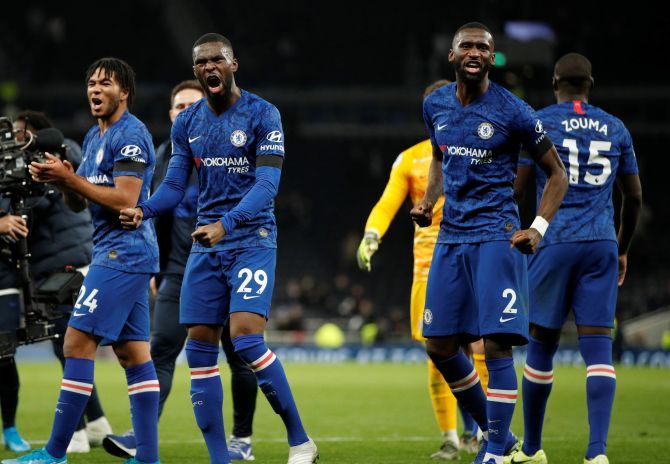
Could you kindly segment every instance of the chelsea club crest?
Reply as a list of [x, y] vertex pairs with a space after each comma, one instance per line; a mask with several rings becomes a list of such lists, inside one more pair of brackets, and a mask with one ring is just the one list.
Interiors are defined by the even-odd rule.
[[481, 139], [486, 140], [490, 139], [493, 135], [494, 133], [494, 129], [491, 123], [487, 122], [482, 122], [479, 126], [477, 130], [477, 133]]
[[247, 137], [244, 131], [240, 130], [235, 130], [231, 135], [230, 140], [232, 144], [236, 147], [240, 147], [244, 146], [247, 140]]

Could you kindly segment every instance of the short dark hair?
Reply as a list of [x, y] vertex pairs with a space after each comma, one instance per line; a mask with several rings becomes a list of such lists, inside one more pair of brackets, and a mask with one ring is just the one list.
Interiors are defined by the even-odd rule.
[[574, 52], [563, 55], [556, 61], [554, 69], [554, 77], [557, 82], [567, 82], [575, 86], [579, 86], [592, 81], [592, 66], [590, 61], [583, 55]]
[[15, 120], [24, 122], [27, 128], [28, 125], [32, 126], [36, 131], [44, 129], [53, 127], [53, 125], [45, 113], [31, 110], [24, 110], [19, 112], [16, 116]]
[[232, 44], [229, 39], [222, 35], [217, 33], [206, 33], [196, 40], [192, 48], [195, 49], [196, 47], [205, 43], [216, 42], [221, 42], [226, 46], [232, 49]]
[[434, 82], [427, 86], [424, 91], [423, 96], [425, 98], [430, 94], [436, 90], [451, 83], [451, 81], [445, 79], [441, 79]]
[[191, 89], [196, 90], [204, 94], [202, 87], [197, 80], [186, 80], [179, 83], [172, 89], [171, 94], [170, 105], [172, 108], [176, 94], [186, 89]]
[[88, 82], [97, 69], [103, 70], [105, 78], [110, 78], [115, 77], [121, 88], [128, 92], [128, 107], [131, 106], [135, 93], [135, 73], [132, 67], [126, 62], [118, 58], [110, 57], [106, 57], [97, 60], [87, 68], [85, 81]]
[[456, 37], [462, 30], [467, 29], [479, 29], [483, 30], [487, 32], [491, 35], [492, 45], [493, 43], [493, 35], [491, 31], [487, 26], [480, 22], [468, 22], [459, 27], [456, 31], [454, 35], [454, 40]]

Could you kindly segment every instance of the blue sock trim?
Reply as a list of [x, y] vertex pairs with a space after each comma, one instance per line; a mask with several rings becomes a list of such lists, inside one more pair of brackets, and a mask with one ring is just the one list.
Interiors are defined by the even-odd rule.
[[157, 379], [157, 378], [153, 361], [149, 361], [143, 364], [131, 367], [125, 370], [128, 385], [133, 384], [139, 381]]
[[92, 383], [94, 375], [94, 361], [89, 359], [67, 357], [69, 358], [65, 358], [65, 363], [63, 373], [63, 378], [72, 380]]
[[189, 338], [186, 343], [185, 348], [187, 350], [194, 351], [198, 351], [208, 353], [216, 353], [218, 356], [219, 350], [219, 344], [213, 344], [192, 339]]
[[250, 334], [236, 337], [232, 339], [232, 343], [234, 347], [235, 352], [239, 352], [244, 351], [248, 349], [253, 348], [259, 345], [265, 344], [265, 342], [263, 334]]

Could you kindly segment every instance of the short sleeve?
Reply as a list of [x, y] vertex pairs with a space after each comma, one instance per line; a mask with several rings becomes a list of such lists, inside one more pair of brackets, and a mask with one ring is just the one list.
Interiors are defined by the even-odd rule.
[[521, 144], [533, 159], [538, 159], [551, 148], [552, 144], [544, 128], [542, 121], [531, 107], [522, 101], [519, 101], [518, 111], [514, 121], [514, 126], [515, 132], [519, 135]]
[[110, 149], [114, 165], [113, 173], [114, 177], [129, 176], [143, 178], [144, 172], [151, 158], [152, 146], [151, 138], [147, 131], [139, 127], [133, 127], [119, 131], [113, 139]]

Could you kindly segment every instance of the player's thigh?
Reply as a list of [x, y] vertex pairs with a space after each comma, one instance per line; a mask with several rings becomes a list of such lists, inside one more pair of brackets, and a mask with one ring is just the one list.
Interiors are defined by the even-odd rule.
[[528, 336], [528, 287], [527, 264], [526, 256], [510, 246], [506, 241], [483, 242], [480, 246], [480, 253], [477, 263], [475, 288], [478, 296], [478, 305], [479, 325], [482, 336], [497, 334], [508, 334], [510, 344], [526, 344]]
[[573, 243], [550, 245], [539, 249], [535, 254], [530, 256], [528, 267], [529, 297], [529, 319], [531, 323], [543, 327], [553, 329], [560, 329], [564, 323], [572, 304], [574, 288], [573, 277], [576, 249]]
[[410, 304], [410, 312], [411, 334], [413, 340], [423, 341], [427, 340], [422, 336], [423, 324], [423, 316], [425, 305], [426, 297], [427, 281], [421, 280], [420, 281], [414, 280], [412, 284]]
[[223, 325], [228, 314], [229, 298], [230, 292], [222, 268], [218, 252], [209, 252], [207, 253], [191, 253], [187, 262], [181, 289], [180, 304], [180, 323], [186, 325]]
[[146, 305], [146, 314], [142, 316], [142, 338], [148, 341], [149, 331], [148, 296], [149, 274], [133, 274], [101, 266], [93, 265], [90, 269], [84, 280], [69, 320], [68, 325], [81, 331], [102, 338], [101, 344], [110, 344], [118, 339], [135, 307]]
[[472, 282], [472, 274], [468, 260], [468, 256], [476, 246], [459, 244], [437, 244], [434, 251], [427, 283], [425, 307], [423, 313], [423, 336], [427, 338], [460, 335], [475, 339], [479, 337], [476, 312], [476, 299]]
[[578, 268], [576, 272], [576, 282], [573, 303], [573, 307], [577, 326], [613, 327], [618, 289], [617, 283], [618, 275], [618, 248], [615, 241], [604, 241], [585, 242], [581, 243], [582, 250]]
[[265, 248], [255, 247], [236, 250], [231, 256], [230, 262], [226, 267], [227, 278], [231, 289], [230, 298], [230, 312], [249, 312], [258, 314], [268, 319], [275, 280], [276, 256], [276, 248]]

